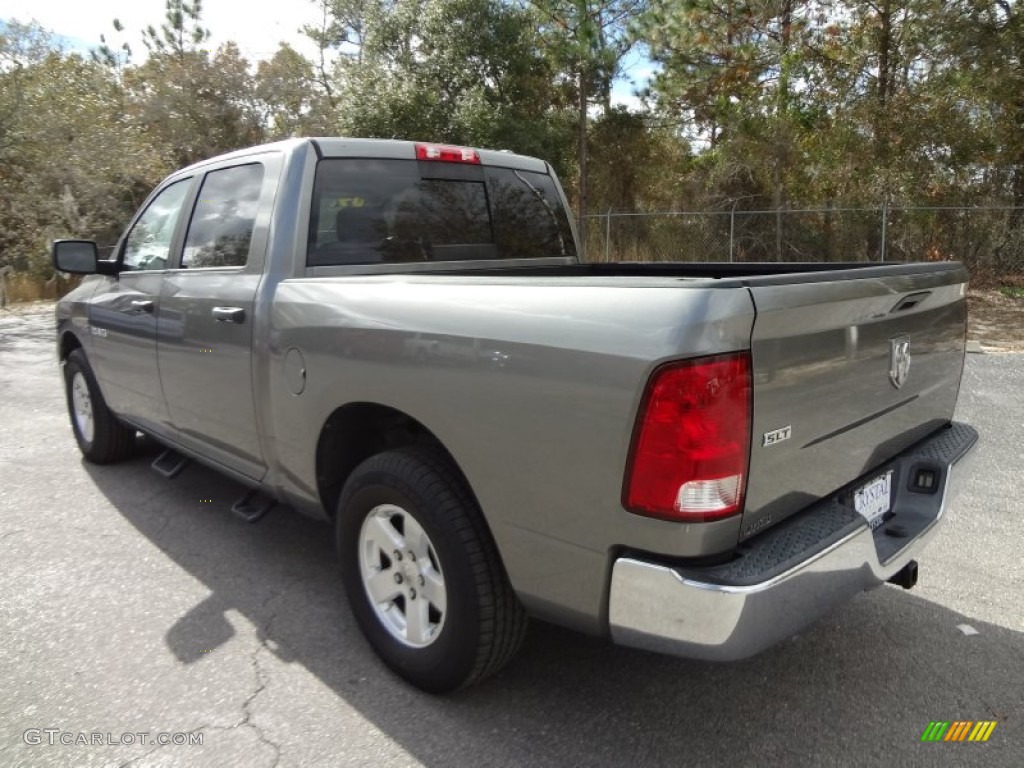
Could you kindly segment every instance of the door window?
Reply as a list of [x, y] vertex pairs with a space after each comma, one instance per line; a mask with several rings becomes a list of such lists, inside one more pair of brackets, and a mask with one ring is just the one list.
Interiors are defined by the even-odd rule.
[[191, 179], [184, 179], [171, 184], [157, 195], [134, 225], [128, 235], [123, 257], [123, 266], [130, 270], [161, 270], [167, 268], [170, 254], [171, 243], [184, 201], [190, 187]]
[[185, 268], [244, 266], [247, 262], [258, 207], [263, 176], [263, 166], [258, 163], [211, 171], [206, 175], [196, 201], [185, 244], [181, 265]]

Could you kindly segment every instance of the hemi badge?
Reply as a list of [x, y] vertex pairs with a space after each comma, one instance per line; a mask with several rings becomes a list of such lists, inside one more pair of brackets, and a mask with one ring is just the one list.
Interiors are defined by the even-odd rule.
[[762, 447], [768, 447], [783, 441], [790, 439], [792, 431], [791, 424], [779, 429], [764, 433]]

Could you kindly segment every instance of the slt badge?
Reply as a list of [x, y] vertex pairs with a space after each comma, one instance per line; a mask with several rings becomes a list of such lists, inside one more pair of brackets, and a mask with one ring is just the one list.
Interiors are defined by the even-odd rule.
[[908, 377], [911, 361], [909, 350], [910, 340], [908, 336], [900, 336], [890, 339], [890, 363], [889, 378], [894, 387], [900, 389]]

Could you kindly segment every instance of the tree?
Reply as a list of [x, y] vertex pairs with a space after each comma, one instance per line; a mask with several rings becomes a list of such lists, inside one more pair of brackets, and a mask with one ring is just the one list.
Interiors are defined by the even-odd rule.
[[[141, 35], [149, 55], [143, 64], [124, 68], [119, 72], [126, 94], [126, 109], [130, 119], [151, 136], [157, 146], [165, 148], [172, 167], [186, 165], [207, 157], [260, 142], [264, 136], [254, 79], [245, 60], [234, 43], [224, 43], [213, 53], [201, 46], [209, 39], [209, 31], [202, 26], [200, 1], [167, 0], [165, 19], [159, 29], [149, 25]], [[100, 60], [111, 61], [101, 48]]]
[[[167, 54], [181, 58], [195, 51], [210, 38], [210, 32], [201, 24], [202, 8], [202, 0], [194, 0], [190, 3], [185, 0], [166, 0], [164, 21], [159, 29], [150, 24], [143, 30], [143, 43], [151, 54]], [[115, 29], [119, 26], [115, 21]]]
[[628, 32], [629, 23], [647, 6], [645, 0], [527, 0], [537, 15], [542, 31], [546, 53], [558, 72], [568, 77], [575, 89], [577, 148], [577, 203], [581, 238], [586, 242], [586, 215], [588, 211], [588, 133], [589, 107], [595, 96], [606, 112], [610, 110], [611, 87], [623, 57], [634, 44]]
[[109, 243], [117, 236], [125, 217], [140, 202], [140, 198], [164, 171], [161, 157], [134, 126], [123, 118], [119, 85], [108, 69], [76, 54], [68, 55], [36, 26], [8, 24], [0, 41], [0, 96], [4, 104], [0, 143], [0, 264], [7, 263], [19, 270], [47, 278], [51, 271], [47, 259], [49, 239], [62, 236], [85, 236]]
[[302, 30], [317, 46], [319, 55], [315, 66], [319, 82], [331, 106], [335, 105], [334, 83], [335, 75], [328, 66], [328, 51], [335, 51], [344, 59], [352, 60], [358, 64], [362, 63], [363, 50], [369, 40], [374, 26], [383, 21], [396, 5], [392, 0], [315, 0], [321, 12], [321, 22], [318, 26], [306, 25]]
[[554, 76], [548, 62], [541, 53], [532, 16], [523, 9], [492, 0], [398, 0], [388, 3], [336, 3], [331, 6], [332, 17], [325, 40], [341, 53], [331, 87], [338, 104], [336, 129], [341, 133], [357, 136], [432, 140], [508, 148], [549, 158], [558, 163], [565, 157], [565, 125], [552, 105]]
[[713, 157], [710, 193], [729, 205], [764, 197], [776, 212], [776, 257], [783, 257], [783, 209], [787, 207], [793, 176], [804, 163], [801, 151], [805, 132], [821, 128], [814, 124], [815, 82], [812, 39], [823, 22], [820, 5], [802, 0], [771, 0], [751, 3], [746, 0], [655, 0], [637, 27], [647, 39], [653, 59], [662, 66], [651, 87], [658, 108], [681, 119], [693, 141], [706, 141]]
[[255, 79], [255, 95], [267, 139], [277, 139], [303, 135], [321, 135], [330, 131], [333, 111], [326, 93], [320, 89], [313, 64], [287, 44], [281, 44], [271, 59], [258, 63]]

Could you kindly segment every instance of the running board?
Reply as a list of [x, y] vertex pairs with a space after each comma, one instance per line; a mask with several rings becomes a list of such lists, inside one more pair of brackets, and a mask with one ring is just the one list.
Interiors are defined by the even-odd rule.
[[234, 504], [231, 509], [232, 513], [249, 523], [257, 522], [267, 515], [277, 503], [277, 500], [257, 489], [250, 489], [238, 500]]
[[152, 462], [151, 468], [167, 479], [174, 479], [191, 463], [191, 459], [170, 448], [164, 451], [157, 459]]

